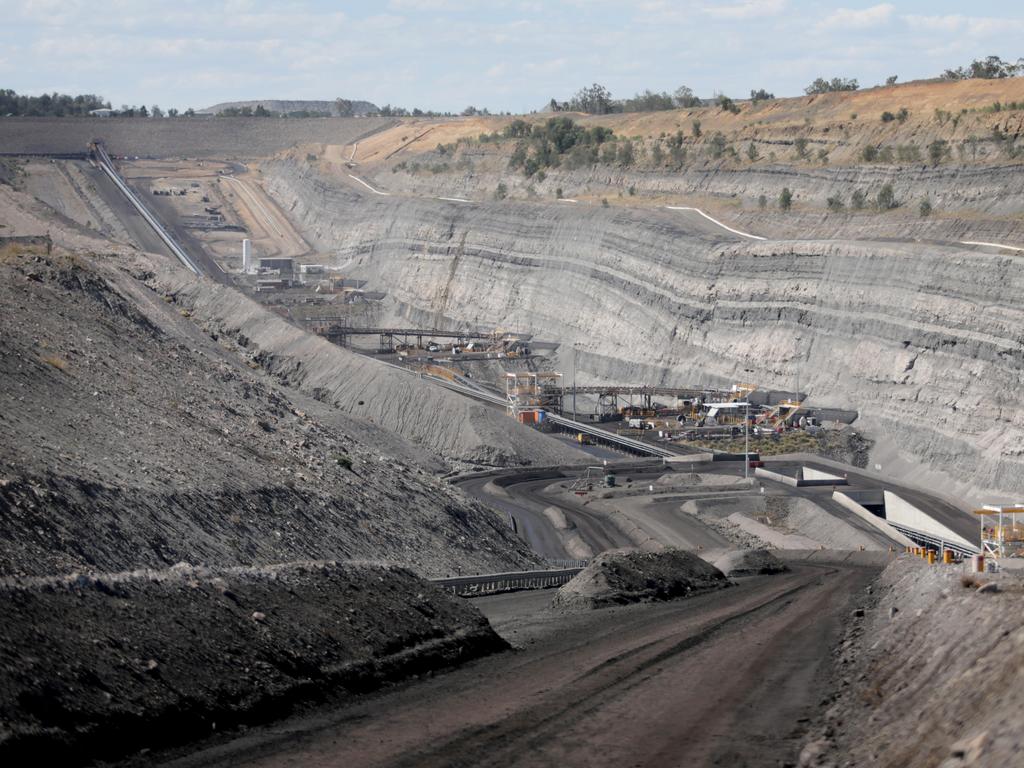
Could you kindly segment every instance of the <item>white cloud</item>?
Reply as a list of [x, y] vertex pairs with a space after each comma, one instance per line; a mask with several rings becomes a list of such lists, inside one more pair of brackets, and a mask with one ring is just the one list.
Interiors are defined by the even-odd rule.
[[895, 5], [884, 3], [861, 9], [854, 9], [842, 8], [838, 9], [825, 18], [818, 26], [821, 29], [833, 29], [844, 30], [873, 28], [887, 24], [892, 20], [895, 10]]
[[981, 38], [1024, 31], [1024, 20], [989, 17], [971, 17], [957, 14], [931, 16], [923, 15], [906, 15], [901, 17], [911, 30], [918, 32], [968, 35], [972, 37]]
[[787, 4], [787, 0], [741, 0], [741, 2], [725, 5], [708, 6], [703, 8], [703, 12], [715, 18], [741, 20], [777, 15], [783, 11]]
[[453, 11], [465, 10], [472, 7], [472, 3], [456, 0], [389, 0], [388, 5], [392, 9], [405, 11], [424, 12]]

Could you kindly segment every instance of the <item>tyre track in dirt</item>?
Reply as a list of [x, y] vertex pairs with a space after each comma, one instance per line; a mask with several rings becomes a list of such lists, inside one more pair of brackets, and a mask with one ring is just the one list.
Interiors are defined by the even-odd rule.
[[[749, 579], [732, 588], [676, 602], [564, 615], [526, 615], [517, 627], [526, 636], [533, 621], [544, 625], [523, 650], [474, 663], [445, 676], [399, 688], [340, 711], [299, 718], [171, 764], [182, 768], [195, 765], [304, 766], [563, 766], [768, 765], [794, 760], [807, 722], [827, 690], [829, 651], [839, 634], [848, 598], [874, 576], [874, 570], [798, 566], [789, 575]], [[516, 642], [515, 621], [502, 630]], [[487, 599], [476, 603], [487, 611]]]

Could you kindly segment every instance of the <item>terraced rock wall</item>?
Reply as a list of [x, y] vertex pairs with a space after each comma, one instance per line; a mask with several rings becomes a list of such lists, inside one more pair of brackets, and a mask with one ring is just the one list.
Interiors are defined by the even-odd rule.
[[1024, 423], [1020, 391], [1024, 336], [1018, 297], [1024, 284], [1020, 257], [942, 244], [799, 240], [754, 243], [696, 226], [677, 211], [505, 201], [468, 205], [423, 198], [366, 196], [293, 160], [284, 160], [265, 166], [268, 188], [314, 243], [391, 293], [394, 313], [415, 322], [452, 321], [513, 326], [562, 341], [565, 350], [578, 341], [580, 378], [637, 383], [693, 384], [753, 381], [764, 387], [799, 388], [810, 393], [812, 402], [856, 409], [879, 444], [871, 461], [886, 470], [948, 491], [1017, 493], [1024, 488], [1020, 445]]

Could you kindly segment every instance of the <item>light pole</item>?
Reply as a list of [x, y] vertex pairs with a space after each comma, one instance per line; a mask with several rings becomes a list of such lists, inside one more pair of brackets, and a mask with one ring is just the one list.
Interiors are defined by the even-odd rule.
[[574, 422], [577, 420], [576, 409], [576, 367], [577, 363], [576, 359], [577, 353], [577, 343], [573, 342], [573, 357], [572, 380], [572, 418]]
[[745, 480], [749, 480], [749, 468], [750, 464], [749, 455], [749, 400], [747, 400], [745, 404], [745, 426], [744, 430], [745, 436], [744, 476]]

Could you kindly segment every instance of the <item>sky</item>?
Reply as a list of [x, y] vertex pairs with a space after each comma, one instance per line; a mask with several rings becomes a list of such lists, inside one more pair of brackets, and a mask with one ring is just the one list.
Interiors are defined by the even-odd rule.
[[1013, 62], [1024, 55], [1024, 4], [1017, 0], [912, 0], [892, 3], [816, 2], [805, 0], [636, 0], [378, 0], [371, 2], [217, 0], [0, 0], [0, 87], [23, 93], [97, 93], [114, 103], [203, 108], [222, 101], [257, 99], [365, 99], [375, 103], [456, 112], [468, 106], [520, 113], [542, 108], [552, 97], [565, 100], [582, 87], [598, 82], [622, 99], [645, 89], [671, 92], [684, 83], [705, 98], [717, 93], [743, 98], [761, 87], [780, 97], [798, 95], [816, 77], [856, 78], [862, 87], [879, 84], [892, 74], [904, 81], [937, 76], [944, 70], [993, 53]]

